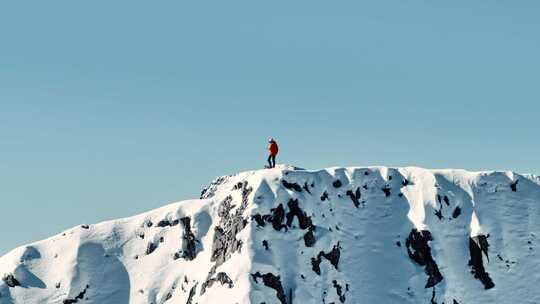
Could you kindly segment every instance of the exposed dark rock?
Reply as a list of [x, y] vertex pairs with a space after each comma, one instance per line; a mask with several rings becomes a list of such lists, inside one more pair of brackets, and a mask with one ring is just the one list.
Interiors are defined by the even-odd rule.
[[443, 200], [447, 206], [450, 206], [450, 204], [448, 196], [445, 195], [443, 198]]
[[151, 242], [149, 242], [147, 246], [146, 253], [146, 255], [149, 255], [155, 251], [158, 247], [157, 243]]
[[270, 211], [274, 213], [267, 219], [272, 223], [272, 227], [276, 230], [280, 232], [282, 228], [288, 229], [287, 228], [283, 223], [283, 222], [285, 218], [285, 212], [284, 208], [282, 204], [278, 204], [280, 205], [276, 208]]
[[197, 282], [190, 290], [190, 291], [186, 304], [193, 304], [193, 299], [196, 293], [196, 289], [198, 284]]
[[256, 214], [252, 216], [252, 219], [255, 220], [255, 221], [259, 227], [264, 227], [265, 225], [265, 221], [263, 220], [263, 216], [260, 214]]
[[89, 229], [89, 225], [85, 224], [84, 224], [80, 226], [82, 227], [80, 228], [85, 229]]
[[341, 247], [339, 241], [338, 244], [334, 246], [332, 250], [330, 252], [326, 253], [322, 251], [315, 257], [311, 259], [312, 266], [312, 270], [319, 275], [321, 274], [320, 265], [323, 256], [326, 259], [333, 265], [336, 270], [339, 270], [338, 265], [339, 265], [340, 253]]
[[245, 181], [243, 182], [239, 182], [234, 186], [232, 190], [240, 190], [247, 187], [248, 183], [249, 182]]
[[320, 201], [324, 201], [329, 199], [329, 196], [327, 192], [325, 191], [324, 190], [323, 194], [322, 194], [320, 199], [322, 200]]
[[511, 183], [510, 186], [511, 190], [514, 192], [518, 191], [517, 190], [517, 187], [519, 180], [515, 180], [517, 181]]
[[258, 226], [263, 227], [265, 226], [267, 222], [271, 223], [273, 228], [277, 231], [281, 231], [284, 227], [287, 231], [287, 226], [283, 222], [285, 218], [285, 210], [282, 204], [279, 204], [278, 207], [271, 209], [271, 214], [264, 215], [256, 214], [251, 217], [255, 220]]
[[286, 215], [287, 221], [287, 227], [291, 227], [293, 221], [295, 216], [298, 218], [299, 224], [300, 229], [304, 230], [309, 228], [313, 226], [311, 218], [307, 216], [305, 212], [298, 206], [298, 200], [296, 199], [290, 199], [287, 205], [288, 205], [289, 211]]
[[89, 285], [86, 285], [85, 289], [78, 294], [77, 296], [72, 299], [67, 299], [63, 300], [63, 304], [71, 304], [78, 303], [79, 300], [83, 300], [88, 289], [89, 289]]
[[426, 230], [420, 231], [413, 229], [406, 240], [406, 245], [408, 254], [410, 258], [418, 264], [425, 267], [425, 272], [428, 276], [428, 280], [426, 284], [425, 288], [430, 288], [436, 285], [443, 280], [443, 277], [439, 270], [437, 265], [431, 254], [431, 249], [429, 246], [428, 242], [433, 240], [430, 232]]
[[396, 244], [397, 247], [401, 247], [401, 242], [399, 241], [397, 241]]
[[[211, 261], [216, 263], [220, 265], [230, 258], [233, 253], [240, 250], [242, 243], [240, 240], [236, 239], [236, 234], [239, 230], [225, 230], [220, 226], [215, 227], [213, 243], [212, 248], [212, 252]], [[241, 225], [239, 228], [244, 229]]]
[[430, 300], [430, 304], [437, 304], [436, 299], [436, 294], [435, 287], [433, 287], [432, 294], [432, 296]]
[[317, 258], [313, 257], [311, 259], [312, 269], [316, 274], [321, 275], [320, 264], [322, 262], [322, 258], [321, 260], [320, 256], [315, 257]]
[[267, 240], [263, 240], [262, 244], [266, 251], [270, 250], [269, 249], [269, 244]]
[[282, 182], [283, 186], [287, 189], [292, 190], [299, 192], [302, 192], [302, 187], [296, 183], [291, 183], [285, 180], [282, 180]]
[[163, 228], [164, 227], [171, 226], [171, 227], [176, 225], [180, 222], [179, 221], [178, 219], [171, 221], [165, 219], [158, 222], [157, 227]]
[[309, 187], [307, 183], [308, 182], [304, 183], [303, 189], [308, 193], [311, 194], [311, 190], [310, 192]]
[[333, 280], [332, 284], [335, 289], [341, 303], [345, 303], [346, 299], [345, 292], [344, 294], [343, 289], [341, 285], [336, 282], [338, 281], [334, 280]]
[[182, 257], [187, 260], [194, 260], [197, 255], [197, 244], [196, 246], [197, 241], [194, 234], [191, 230], [190, 219], [189, 217], [184, 217], [180, 219], [184, 228], [183, 241], [183, 246], [182, 250], [183, 254]]
[[438, 193], [436, 197], [439, 204], [443, 203], [442, 202], [442, 198]]
[[488, 249], [489, 245], [486, 236], [482, 235], [479, 235], [475, 237], [469, 238], [470, 259], [468, 264], [472, 267], [472, 272], [475, 278], [481, 281], [485, 288], [486, 289], [492, 289], [495, 285], [489, 275], [486, 271], [483, 264], [483, 254], [485, 254], [489, 263]]
[[218, 208], [218, 216], [222, 218], [224, 217], [228, 217], [230, 212], [230, 211], [236, 206], [232, 204], [233, 198], [231, 195], [228, 195], [221, 203]]
[[[276, 231], [281, 231], [284, 227], [287, 232], [288, 227], [291, 227], [295, 217], [298, 219], [300, 229], [304, 230], [308, 229], [309, 231], [304, 236], [305, 245], [309, 247], [314, 246], [315, 240], [313, 233], [315, 228], [310, 217], [299, 207], [297, 199], [290, 199], [287, 205], [289, 210], [287, 214], [282, 204], [279, 204], [277, 208], [271, 209], [272, 214], [264, 215], [256, 214], [252, 217], [259, 226], [264, 227], [268, 221]], [[286, 217], [286, 224], [282, 223]]]
[[452, 217], [455, 218], [459, 217], [461, 214], [461, 208], [458, 206], [456, 206], [452, 214]]
[[205, 199], [212, 198], [217, 190], [218, 187], [223, 184], [228, 180], [229, 176], [223, 176], [218, 178], [213, 181], [206, 187], [201, 191], [200, 199]]
[[242, 201], [233, 214], [230, 210], [220, 213], [220, 225], [216, 226], [213, 240], [212, 249], [211, 261], [216, 262], [215, 266], [219, 266], [229, 259], [232, 254], [240, 250], [242, 246], [242, 242], [236, 238], [236, 235], [247, 226], [248, 221], [242, 216], [248, 204], [248, 200], [249, 196], [253, 190], [251, 187], [248, 187], [248, 183], [244, 182], [242, 185]]
[[336, 180], [332, 183], [333, 187], [338, 188], [339, 188], [343, 185], [342, 184], [341, 180], [338, 179]]
[[389, 185], [385, 185], [381, 190], [384, 192], [386, 197], [389, 197], [391, 194], [391, 189]]
[[218, 272], [216, 276], [212, 278], [211, 276], [202, 284], [201, 289], [200, 295], [204, 295], [207, 289], [212, 287], [215, 282], [218, 282], [222, 284], [220, 285], [227, 285], [229, 289], [234, 287], [234, 283], [233, 282], [228, 275], [224, 272]]
[[264, 285], [275, 290], [276, 291], [276, 295], [281, 304], [287, 304], [287, 302], [283, 287], [280, 280], [280, 276], [276, 276], [272, 273], [262, 274], [260, 272], [256, 272], [256, 273], [251, 275], [253, 279], [258, 285], [258, 278], [262, 278]]
[[439, 218], [437, 219], [441, 220], [445, 217], [442, 215], [442, 208], [438, 210], [435, 212], [435, 215]]
[[353, 190], [348, 190], [346, 193], [346, 195], [350, 197], [351, 201], [352, 200], [355, 207], [358, 208], [360, 204], [360, 200], [361, 196], [360, 188], [357, 188], [355, 192], [351, 191]]
[[20, 282], [17, 280], [13, 274], [7, 274], [2, 277], [2, 281], [4, 281], [7, 286], [11, 288], [18, 287], [16, 286], [21, 286]]
[[407, 179], [403, 179], [402, 184], [404, 187], [408, 186], [410, 183], [411, 182]]
[[308, 232], [305, 233], [303, 239], [304, 237], [305, 246], [308, 247], [312, 247], [315, 245], [316, 241], [313, 231], [314, 227], [312, 228], [310, 228]]

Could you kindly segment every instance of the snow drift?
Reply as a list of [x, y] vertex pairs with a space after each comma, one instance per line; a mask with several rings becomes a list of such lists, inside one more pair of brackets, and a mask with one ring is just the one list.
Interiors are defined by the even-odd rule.
[[286, 166], [273, 169], [248, 172], [218, 178], [202, 191], [201, 199], [181, 202], [129, 218], [76, 227], [45, 240], [15, 249], [0, 259], [0, 304], [37, 303], [115, 303], [200, 303], [281, 303], [540, 303], [540, 258], [538, 251], [540, 228], [540, 179], [532, 175], [521, 175], [510, 172], [469, 172], [461, 170], [428, 170], [414, 167], [400, 168], [375, 167], [359, 168], [333, 168], [317, 171], [308, 171]]

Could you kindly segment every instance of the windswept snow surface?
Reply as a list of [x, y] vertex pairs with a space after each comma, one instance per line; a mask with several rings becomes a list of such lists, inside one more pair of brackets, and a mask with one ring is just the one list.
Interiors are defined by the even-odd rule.
[[540, 303], [540, 238], [540, 179], [532, 175], [521, 175], [510, 172], [469, 172], [461, 170], [428, 170], [414, 167], [400, 168], [375, 167], [359, 168], [333, 168], [316, 171], [302, 170], [287, 165], [273, 169], [248, 172], [219, 178], [204, 190], [200, 199], [180, 202], [129, 218], [76, 227], [45, 240], [15, 249], [0, 259], [0, 304], [52, 303], [94, 303], [98, 304], [141, 303], [222, 303], [226, 304], [243, 303], [375, 303]]

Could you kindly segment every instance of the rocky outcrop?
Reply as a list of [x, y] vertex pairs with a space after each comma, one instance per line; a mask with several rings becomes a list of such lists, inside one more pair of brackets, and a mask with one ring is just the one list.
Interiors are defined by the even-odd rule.
[[352, 190], [347, 190], [346, 195], [349, 196], [353, 203], [356, 208], [358, 208], [359, 207], [361, 203], [360, 201], [361, 195], [360, 188], [357, 188], [356, 191], [353, 192]]
[[[315, 171], [280, 169], [248, 172], [219, 178], [203, 191], [201, 200], [184, 201], [130, 218], [93, 225], [80, 225], [41, 242], [15, 249], [0, 261], [0, 300], [1, 304], [42, 303], [92, 304], [129, 302], [161, 304], [174, 303], [202, 304], [217, 303], [319, 303], [330, 304], [353, 303], [466, 303], [487, 304], [496, 299], [503, 303], [520, 303], [520, 299], [540, 304], [540, 295], [532, 282], [520, 279], [539, 272], [537, 264], [538, 225], [540, 178], [508, 173], [475, 173], [452, 170], [431, 171], [418, 168], [371, 168], [336, 168]], [[514, 288], [524, 295], [520, 298], [510, 295]], [[486, 232], [469, 239], [470, 233]]]
[[2, 277], [2, 280], [8, 287], [13, 288], [19, 286], [21, 286], [20, 282], [17, 280], [13, 274], [7, 274]]
[[[248, 204], [248, 198], [253, 190], [247, 183], [244, 183], [241, 189], [242, 193], [242, 201], [239, 207], [237, 207], [234, 213], [231, 213], [232, 208], [226, 208], [222, 210], [219, 215], [220, 217], [220, 225], [215, 227], [214, 238], [212, 246], [211, 262], [216, 262], [217, 267], [229, 259], [232, 254], [240, 250], [242, 246], [242, 241], [236, 238], [236, 235], [247, 226], [248, 222], [244, 217], [244, 212]], [[227, 204], [228, 197], [222, 204]]]
[[430, 288], [441, 282], [443, 278], [435, 261], [432, 256], [431, 249], [428, 243], [433, 240], [431, 233], [426, 230], [420, 231], [413, 229], [406, 240], [406, 245], [408, 254], [411, 259], [418, 264], [425, 267], [425, 272], [428, 276], [428, 279], [424, 288]]
[[257, 272], [251, 275], [255, 283], [258, 283], [258, 279], [261, 278], [263, 282], [264, 285], [275, 290], [277, 299], [279, 300], [281, 304], [287, 304], [286, 296], [285, 295], [281, 281], [280, 276], [277, 276], [271, 273], [262, 274], [259, 272]]
[[184, 228], [182, 257], [187, 260], [195, 260], [197, 253], [197, 241], [195, 236], [191, 230], [191, 221], [189, 217], [184, 217], [180, 220]]
[[320, 265], [322, 261], [322, 257], [329, 261], [332, 266], [337, 270], [339, 270], [339, 263], [341, 252], [341, 248], [339, 242], [338, 243], [338, 244], [333, 247], [328, 253], [326, 253], [322, 251], [315, 257], [311, 259], [312, 269], [313, 271], [319, 275], [321, 275], [321, 272]]
[[63, 300], [63, 304], [71, 304], [78, 303], [80, 299], [81, 301], [84, 299], [88, 289], [89, 289], [89, 285], [85, 285], [87, 286], [77, 295], [74, 298], [68, 299]]
[[303, 189], [302, 188], [299, 184], [293, 182], [289, 182], [284, 179], [282, 180], [282, 184], [286, 189], [293, 190], [298, 192], [302, 192]]
[[489, 245], [486, 236], [482, 235], [478, 235], [469, 239], [469, 248], [470, 256], [469, 265], [472, 269], [472, 273], [476, 279], [480, 280], [486, 289], [492, 289], [495, 285], [489, 275], [486, 271], [483, 262], [483, 254], [489, 262], [488, 249]]

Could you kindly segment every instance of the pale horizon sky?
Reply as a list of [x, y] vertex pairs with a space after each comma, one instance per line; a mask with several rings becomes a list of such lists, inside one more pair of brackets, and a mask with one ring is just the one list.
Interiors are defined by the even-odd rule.
[[176, 201], [198, 197], [201, 188], [218, 176], [265, 166], [267, 137], [274, 136], [282, 149], [277, 161], [311, 169], [335, 166], [387, 165], [478, 170], [512, 170], [524, 173], [540, 173], [538, 132], [540, 61], [540, 3], [536, 1], [454, 1], [450, 2], [402, 1], [274, 1], [178, 2], [103, 1], [81, 2], [65, 1], [0, 4], [0, 172], [0, 255], [25, 243], [41, 240], [76, 225], [129, 216]]

